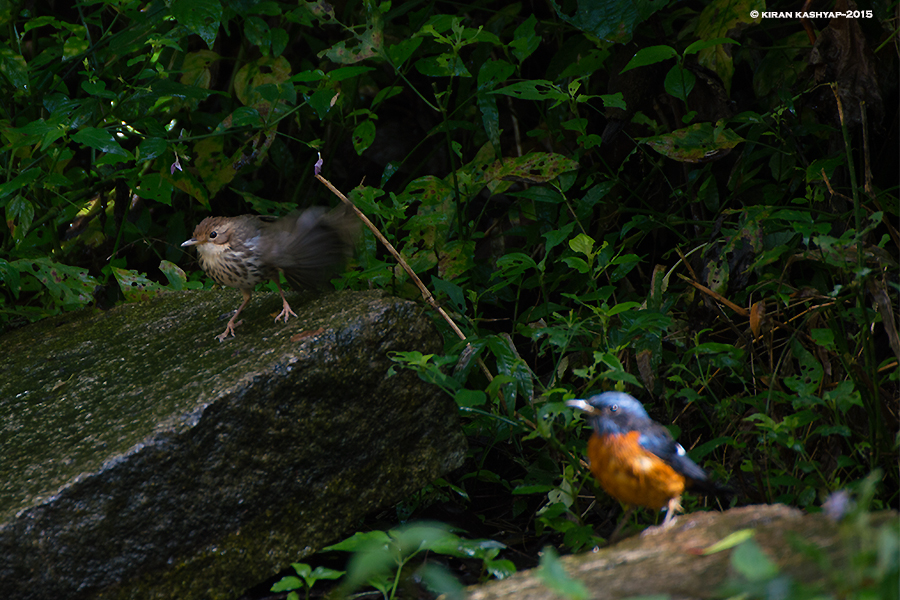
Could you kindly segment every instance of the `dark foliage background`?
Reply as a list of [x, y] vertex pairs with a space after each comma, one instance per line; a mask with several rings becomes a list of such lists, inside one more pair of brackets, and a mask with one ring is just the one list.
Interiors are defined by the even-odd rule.
[[[637, 396], [707, 470], [739, 491], [736, 503], [782, 502], [815, 511], [829, 495], [875, 474], [872, 507], [898, 507], [897, 437], [898, 423], [898, 152], [897, 1], [813, 2], [810, 11], [860, 11], [858, 19], [753, 18], [751, 11], [798, 10], [796, 4], [761, 0], [552, 2], [304, 2], [87, 0], [80, 2], [0, 2], [7, 43], [0, 51], [1, 206], [7, 223], [0, 230], [0, 327], [6, 329], [84, 305], [107, 307], [157, 292], [212, 286], [180, 244], [205, 215], [271, 214], [337, 201], [312, 175], [320, 151], [324, 174], [380, 227], [461, 328], [465, 342], [436, 317], [447, 344], [441, 356], [397, 355], [398, 368], [414, 368], [457, 400], [471, 444], [466, 466], [360, 530], [432, 517], [503, 544], [480, 546], [481, 576], [532, 564], [543, 545], [576, 551], [600, 543], [615, 524], [621, 509], [589, 480], [582, 458], [587, 431], [563, 401], [616, 386]], [[403, 271], [367, 231], [354, 265], [337, 285], [350, 288], [383, 287], [400, 296], [422, 298]]]

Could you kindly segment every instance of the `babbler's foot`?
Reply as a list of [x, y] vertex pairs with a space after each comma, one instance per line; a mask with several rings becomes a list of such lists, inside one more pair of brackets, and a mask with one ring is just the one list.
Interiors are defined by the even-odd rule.
[[283, 297], [283, 309], [275, 319], [275, 323], [276, 322], [283, 318], [286, 324], [290, 316], [297, 317], [297, 314], [293, 312], [289, 305], [287, 301]]
[[228, 323], [224, 332], [215, 337], [221, 342], [225, 340], [230, 334], [233, 338], [235, 335], [234, 328], [241, 325], [243, 321], [234, 322], [234, 317]]

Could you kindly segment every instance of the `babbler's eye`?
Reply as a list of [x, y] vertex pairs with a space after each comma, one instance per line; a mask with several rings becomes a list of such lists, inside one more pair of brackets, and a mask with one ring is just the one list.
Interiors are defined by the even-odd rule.
[[613, 412], [617, 412], [619, 407], [615, 404], [614, 404], [610, 407], [610, 411]]
[[209, 235], [209, 239], [214, 239], [217, 237], [217, 233], [216, 231], [212, 231]]

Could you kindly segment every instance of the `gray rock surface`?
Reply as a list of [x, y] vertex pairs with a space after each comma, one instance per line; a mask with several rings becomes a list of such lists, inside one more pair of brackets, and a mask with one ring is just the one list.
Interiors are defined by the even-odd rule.
[[306, 303], [290, 298], [300, 318], [274, 325], [271, 316], [282, 308], [277, 294], [255, 294], [236, 336], [221, 344], [214, 338], [241, 297], [233, 290], [165, 294], [147, 302], [123, 305], [106, 312], [87, 310], [48, 319], [0, 337], [0, 580], [3, 598], [232, 598], [290, 563], [344, 535], [365, 514], [395, 502], [461, 463], [466, 448], [453, 401], [408, 371], [389, 377], [391, 351], [438, 352], [441, 341], [419, 306], [375, 292], [338, 292]]
[[[540, 568], [519, 572], [506, 579], [467, 588], [467, 600], [542, 600], [565, 597], [554, 592], [566, 587], [570, 598], [589, 600], [612, 600], [640, 598], [666, 598], [670, 600], [690, 600], [749, 597], [756, 598], [832, 598], [837, 596], [815, 592], [836, 590], [840, 584], [850, 585], [854, 577], [872, 577], [872, 598], [897, 598], [896, 578], [897, 544], [889, 542], [900, 525], [897, 512], [886, 511], [861, 518], [851, 517], [839, 525], [822, 513], [808, 514], [782, 504], [746, 506], [721, 512], [711, 511], [678, 516], [671, 528], [654, 527], [611, 546], [559, 559], [560, 570], [549, 575]], [[883, 580], [891, 589], [878, 589], [879, 577], [868, 563], [879, 563]], [[750, 551], [740, 544], [751, 544], [758, 550]]]

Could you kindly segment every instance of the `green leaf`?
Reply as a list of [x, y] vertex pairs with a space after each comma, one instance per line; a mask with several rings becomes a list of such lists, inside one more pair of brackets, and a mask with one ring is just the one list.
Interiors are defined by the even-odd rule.
[[376, 128], [374, 122], [370, 119], [366, 119], [357, 126], [354, 130], [352, 138], [354, 148], [359, 156], [371, 145], [375, 138], [376, 132]]
[[667, 134], [639, 139], [640, 143], [646, 143], [659, 153], [677, 161], [691, 163], [701, 163], [723, 157], [733, 148], [744, 140], [732, 130], [725, 128], [719, 130], [708, 122], [702, 122]]
[[170, 6], [172, 16], [189, 30], [198, 35], [205, 41], [210, 49], [215, 41], [219, 27], [222, 14], [222, 6], [218, 0], [173, 0]]
[[755, 529], [746, 528], [731, 533], [721, 540], [703, 550], [702, 555], [708, 555], [720, 552], [731, 548], [752, 538], [755, 534]]
[[554, 100], [558, 102], [564, 102], [568, 100], [569, 96], [553, 83], [545, 80], [526, 80], [511, 85], [492, 92], [492, 93], [506, 95], [525, 100]]
[[637, 52], [621, 71], [622, 74], [632, 69], [653, 64], [679, 57], [674, 48], [664, 45], [658, 45], [641, 49]]
[[282, 55], [289, 42], [289, 37], [287, 32], [283, 28], [277, 27], [270, 30], [270, 36], [271, 53], [273, 57], [278, 57]]
[[664, 85], [667, 92], [672, 96], [686, 102], [688, 96], [694, 88], [696, 81], [696, 76], [690, 71], [683, 68], [680, 64], [676, 63], [668, 72], [665, 78]]
[[143, 140], [138, 147], [139, 152], [138, 155], [140, 161], [145, 161], [152, 160], [162, 155], [165, 151], [167, 147], [167, 143], [165, 139], [155, 137], [151, 137]]
[[303, 588], [303, 583], [299, 578], [292, 576], [286, 576], [271, 586], [270, 591], [275, 592], [281, 592], [294, 590]]
[[1, 258], [0, 259], [0, 279], [5, 283], [7, 288], [13, 293], [14, 298], [18, 299], [20, 290], [20, 277], [18, 269], [17, 269], [7, 261]]
[[436, 56], [419, 59], [414, 65], [417, 70], [424, 75], [434, 77], [448, 77], [452, 76], [463, 77], [471, 77], [471, 74], [466, 67], [464, 62], [460, 56], [450, 53], [446, 53]]
[[6, 205], [6, 218], [7, 226], [13, 231], [13, 235], [17, 245], [23, 240], [30, 229], [35, 212], [34, 205], [22, 195], [18, 194]]
[[269, 29], [268, 24], [264, 20], [257, 16], [249, 16], [244, 21], [244, 36], [252, 45], [257, 46], [264, 55], [268, 54], [269, 46], [268, 42], [269, 34]]
[[368, 72], [375, 70], [374, 67], [362, 66], [350, 66], [348, 67], [341, 67], [329, 72], [328, 76], [330, 80], [335, 82], [357, 77]]
[[423, 41], [423, 37], [417, 37], [408, 38], [388, 47], [386, 51], [389, 58], [395, 69], [399, 69], [419, 47]]
[[539, 566], [535, 572], [536, 578], [552, 592], [568, 600], [586, 600], [589, 596], [588, 590], [582, 582], [569, 576], [563, 566], [555, 549], [548, 545], [543, 549]]
[[520, 63], [530, 56], [539, 46], [542, 38], [535, 33], [535, 27], [537, 20], [534, 14], [531, 14], [525, 21], [518, 26], [514, 32], [514, 39], [509, 45], [513, 54]]
[[147, 279], [145, 275], [136, 271], [118, 268], [111, 266], [113, 273], [125, 298], [126, 302], [134, 302], [145, 301], [157, 296], [162, 292], [166, 290], [166, 288], [151, 280]]
[[[10, 83], [13, 89], [23, 91], [29, 90], [28, 66], [23, 56], [16, 54], [7, 47], [0, 47], [0, 72]], [[26, 20], [26, 27], [28, 22]]]
[[479, 390], [459, 389], [453, 398], [458, 406], [464, 408], [470, 408], [482, 406], [487, 402], [487, 396], [483, 391]]
[[391, 542], [391, 538], [383, 531], [373, 531], [369, 532], [357, 532], [352, 536], [338, 543], [326, 547], [321, 550], [326, 551], [340, 551], [353, 552], [364, 546], [372, 545], [373, 543], [386, 545]]
[[435, 594], [435, 595], [448, 600], [466, 600], [467, 596], [464, 586], [453, 576], [447, 568], [442, 565], [431, 563], [427, 563], [418, 568], [416, 573], [426, 588]]
[[569, 246], [572, 250], [588, 257], [589, 259], [593, 257], [593, 252], [594, 240], [589, 236], [583, 233], [581, 233], [569, 241]]
[[1, 185], [0, 186], [0, 200], [13, 192], [21, 188], [29, 185], [38, 179], [43, 173], [41, 169], [36, 168], [32, 168], [18, 174], [18, 175], [11, 180]]
[[187, 277], [185, 273], [180, 267], [169, 261], [163, 260], [159, 264], [160, 271], [168, 278], [170, 288], [177, 291], [180, 290], [185, 289], [187, 282]]
[[684, 50], [683, 55], [686, 56], [714, 46], [727, 43], [730, 44], [740, 45], [738, 42], [730, 38], [715, 38], [717, 39], [703, 40], [699, 40], [691, 44]]
[[48, 289], [57, 305], [65, 307], [83, 306], [92, 301], [92, 294], [99, 283], [84, 270], [79, 267], [74, 267], [54, 262], [47, 258], [39, 258], [35, 259], [21, 259], [9, 264], [22, 273], [26, 273], [35, 277]]
[[73, 140], [77, 142], [100, 151], [123, 156], [130, 156], [130, 153], [123, 149], [108, 131], [92, 127], [87, 127], [77, 132], [71, 136]]
[[756, 582], [764, 581], [774, 578], [778, 573], [778, 566], [768, 558], [757, 543], [752, 538], [737, 546], [731, 556], [731, 563], [734, 568], [749, 581]]
[[84, 81], [80, 84], [83, 90], [90, 95], [102, 98], [111, 99], [116, 99], [117, 95], [113, 92], [106, 89], [106, 82], [102, 80], [96, 81]]
[[147, 199], [155, 200], [167, 205], [171, 205], [171, 196], [174, 188], [170, 180], [157, 173], [151, 173], [142, 177], [135, 189], [135, 191], [139, 197]]
[[669, 5], [668, 0], [577, 0], [576, 7], [572, 16], [563, 13], [561, 7], [555, 0], [551, 0], [558, 16], [566, 22], [592, 36], [608, 42], [623, 43], [630, 41], [636, 27], [655, 13]]

